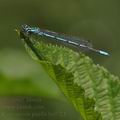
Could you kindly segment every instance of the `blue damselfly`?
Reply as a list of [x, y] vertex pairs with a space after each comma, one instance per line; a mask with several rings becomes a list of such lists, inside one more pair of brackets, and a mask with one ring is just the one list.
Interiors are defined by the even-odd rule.
[[64, 45], [70, 48], [71, 49], [80, 51], [81, 49], [88, 50], [98, 53], [102, 55], [109, 56], [109, 53], [108, 53], [104, 51], [93, 48], [92, 44], [88, 41], [79, 39], [80, 38], [68, 36], [63, 34], [59, 34], [59, 33], [43, 29], [36, 27], [31, 27], [27, 25], [22, 25], [21, 31], [27, 35], [30, 36], [28, 35], [34, 34], [40, 36], [46, 37], [48, 38], [52, 38], [48, 41], [51, 43], [64, 46]]

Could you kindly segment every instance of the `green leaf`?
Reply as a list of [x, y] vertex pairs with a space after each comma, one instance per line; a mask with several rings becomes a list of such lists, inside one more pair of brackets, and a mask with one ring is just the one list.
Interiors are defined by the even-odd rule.
[[120, 82], [118, 77], [116, 77], [108, 72], [105, 68], [98, 65], [95, 65], [91, 59], [87, 56], [82, 53], [78, 53], [66, 47], [63, 47], [44, 42], [42, 41], [46, 41], [46, 38], [41, 37], [34, 34], [29, 35], [21, 31], [21, 38], [24, 42], [26, 48], [28, 52], [32, 57], [32, 58], [36, 60], [44, 67], [46, 71], [51, 77], [59, 87], [65, 95], [73, 104], [78, 112], [80, 112], [81, 115], [84, 120], [120, 120]]

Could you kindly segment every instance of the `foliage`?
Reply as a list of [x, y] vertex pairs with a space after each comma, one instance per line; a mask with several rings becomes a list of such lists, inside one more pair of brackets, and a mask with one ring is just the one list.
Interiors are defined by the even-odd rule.
[[108, 72], [105, 68], [98, 65], [95, 65], [91, 59], [87, 56], [86, 56], [82, 53], [78, 53], [73, 51], [69, 49], [68, 48], [50, 44], [46, 44], [42, 42], [46, 39], [39, 36], [32, 35], [28, 35], [30, 36], [24, 34], [24, 36], [22, 35], [21, 37], [24, 41], [27, 50], [33, 58], [39, 62], [41, 64], [42, 64], [46, 71], [57, 84], [65, 95], [73, 104], [77, 110], [78, 111], [79, 111], [81, 115], [84, 120], [119, 120], [120, 118], [120, 92], [119, 90], [120, 86], [120, 82], [118, 77], [116, 77]]

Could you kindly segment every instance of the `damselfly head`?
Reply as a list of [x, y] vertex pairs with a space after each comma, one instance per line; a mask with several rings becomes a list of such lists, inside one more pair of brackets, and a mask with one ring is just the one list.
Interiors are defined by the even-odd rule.
[[27, 33], [31, 30], [31, 27], [25, 24], [21, 26], [21, 31]]

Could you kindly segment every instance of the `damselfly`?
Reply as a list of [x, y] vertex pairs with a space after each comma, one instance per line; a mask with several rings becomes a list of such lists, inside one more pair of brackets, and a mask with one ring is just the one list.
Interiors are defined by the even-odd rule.
[[64, 47], [64, 45], [70, 48], [71, 49], [75, 50], [79, 50], [80, 51], [81, 49], [88, 50], [98, 53], [102, 55], [109, 56], [109, 53], [106, 52], [101, 50], [95, 49], [93, 48], [91, 43], [87, 41], [79, 39], [79, 38], [67, 36], [62, 34], [60, 34], [56, 32], [51, 31], [42, 29], [37, 27], [31, 27], [27, 25], [22, 25], [21, 31], [27, 35], [28, 35], [28, 36], [32, 34], [34, 35], [43, 36], [48, 38], [51, 40], [48, 42], [59, 45], [63, 45]]

